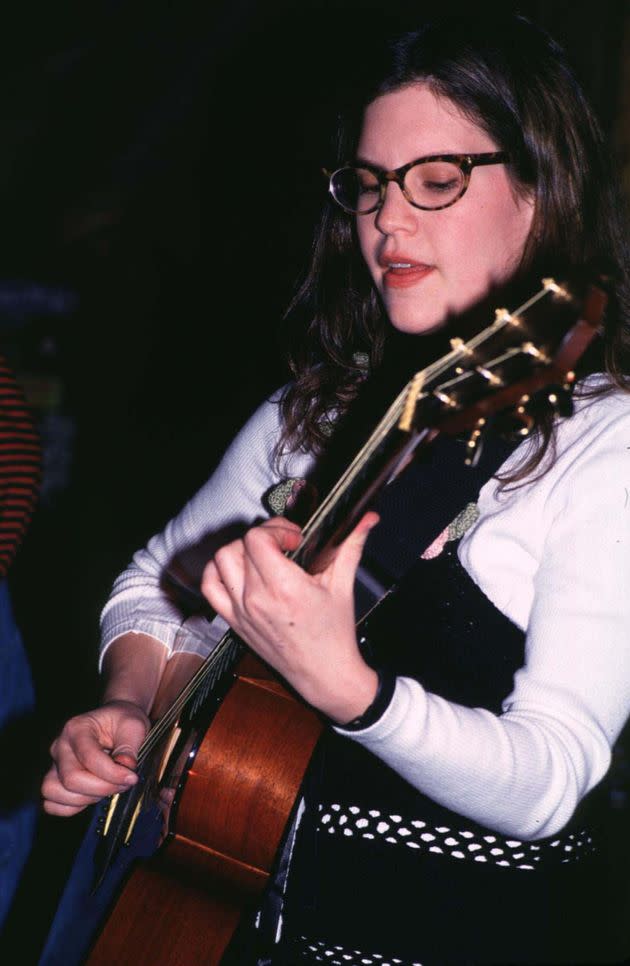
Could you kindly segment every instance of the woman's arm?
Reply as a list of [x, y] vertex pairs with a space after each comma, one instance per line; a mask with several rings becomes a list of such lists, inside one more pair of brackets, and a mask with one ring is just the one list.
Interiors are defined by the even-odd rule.
[[[610, 763], [611, 748], [630, 710], [630, 516], [627, 493], [630, 486], [630, 415], [626, 399], [622, 414], [605, 425], [594, 423], [578, 444], [573, 440], [546, 479], [546, 521], [537, 520], [539, 504], [530, 491], [511, 499], [522, 533], [545, 526], [534, 576], [525, 666], [517, 673], [514, 690], [499, 716], [483, 709], [463, 707], [426, 691], [418, 681], [400, 677], [391, 704], [371, 727], [347, 733], [385, 761], [414, 786], [438, 802], [500, 832], [524, 839], [551, 836], [566, 824], [582, 797], [603, 777]], [[212, 604], [262, 656], [284, 676], [307, 701], [340, 724], [363, 712], [376, 688], [358, 652], [350, 615], [350, 588], [362, 542], [357, 533], [342, 545], [332, 564], [319, 574], [307, 576], [281, 555], [292, 542], [266, 525], [220, 551], [207, 569], [202, 589]], [[516, 527], [503, 531], [507, 557], [519, 551]], [[487, 548], [488, 554], [499, 553], [499, 545]]]
[[222, 544], [241, 534], [255, 522], [269, 516], [262, 496], [283, 476], [306, 476], [314, 461], [304, 453], [285, 458], [277, 469], [274, 465], [274, 448], [280, 432], [280, 410], [277, 394], [260, 406], [236, 437], [208, 481], [175, 518], [134, 557], [131, 565], [118, 577], [102, 614], [102, 656], [116, 638], [131, 631], [141, 632], [162, 642], [169, 651], [187, 651], [205, 656], [210, 652], [224, 630], [224, 626], [212, 627], [204, 614], [199, 612], [204, 601], [199, 590], [204, 566]]
[[138, 750], [149, 727], [149, 714], [167, 659], [167, 651], [161, 642], [141, 634], [128, 634], [114, 642], [107, 652], [104, 664], [104, 685], [103, 704], [93, 711], [71, 718], [51, 746], [52, 766], [45, 777], [42, 787], [45, 811], [58, 815], [72, 815], [102, 798], [126, 790], [138, 781], [134, 771]]
[[622, 394], [594, 401], [561, 426], [554, 465], [535, 483], [510, 493], [496, 493], [492, 483], [480, 503], [481, 518], [465, 544], [462, 559], [476, 581], [498, 607], [527, 629], [525, 663], [515, 676], [514, 687], [499, 717], [485, 710], [458, 706], [426, 691], [419, 682], [400, 678], [392, 703], [379, 722], [354, 737], [421, 790], [449, 808], [515, 838], [527, 839], [556, 834], [567, 823], [581, 799], [603, 778], [610, 764], [611, 750], [630, 712], [630, 396]]
[[[43, 783], [44, 808], [52, 814], [69, 815], [134, 783], [136, 756], [149, 724], [148, 715], [162, 681], [186, 677], [198, 663], [198, 657], [208, 653], [223, 631], [203, 615], [189, 617], [190, 596], [201, 599], [199, 588], [203, 567], [234, 526], [243, 529], [265, 513], [263, 494], [275, 482], [273, 452], [280, 425], [279, 407], [273, 397], [258, 409], [235, 439], [209, 481], [172, 522], [134, 557], [134, 563], [119, 577], [103, 613], [102, 669], [104, 681], [103, 706], [71, 719], [51, 747], [53, 765]], [[304, 455], [297, 460], [296, 467], [303, 471], [313, 462]], [[297, 468], [285, 460], [287, 471]]]

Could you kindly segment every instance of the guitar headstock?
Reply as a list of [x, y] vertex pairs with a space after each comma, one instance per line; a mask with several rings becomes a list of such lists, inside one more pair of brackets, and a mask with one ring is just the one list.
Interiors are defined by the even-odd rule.
[[426, 369], [416, 374], [406, 388], [399, 428], [407, 432], [430, 428], [453, 435], [472, 430], [468, 448], [473, 451], [486, 420], [495, 414], [511, 412], [525, 436], [533, 420], [528, 413], [528, 404], [533, 397], [549, 386], [550, 403], [561, 409], [565, 397], [570, 394], [575, 377], [573, 368], [601, 329], [608, 297], [602, 281], [575, 282], [544, 278], [538, 291], [515, 309], [498, 308], [492, 323], [470, 339], [455, 338], [451, 339], [451, 352]]

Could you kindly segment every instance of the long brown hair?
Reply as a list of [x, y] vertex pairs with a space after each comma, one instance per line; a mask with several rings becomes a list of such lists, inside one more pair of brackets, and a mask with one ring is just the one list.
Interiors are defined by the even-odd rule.
[[[625, 230], [618, 194], [599, 126], [562, 50], [547, 34], [522, 17], [511, 15], [488, 20], [477, 15], [467, 18], [433, 20], [391, 42], [373, 64], [372, 76], [365, 79], [360, 96], [350, 93], [340, 116], [336, 140], [336, 163], [344, 164], [354, 157], [365, 107], [379, 96], [419, 82], [456, 104], [461, 112], [488, 133], [499, 149], [509, 152], [515, 189], [535, 199], [535, 214], [521, 264], [531, 270], [557, 264], [579, 266], [595, 259], [613, 260], [618, 276], [605, 327], [602, 358], [585, 360], [581, 374], [604, 367], [620, 386], [630, 370], [629, 300]], [[284, 329], [294, 380], [281, 401], [285, 428], [280, 447], [322, 451], [333, 421], [345, 414], [367, 372], [378, 368], [390, 328], [359, 251], [353, 218], [328, 201], [317, 229], [309, 271], [287, 313]], [[541, 417], [541, 445], [525, 468], [528, 472], [541, 461], [551, 436], [551, 422]]]

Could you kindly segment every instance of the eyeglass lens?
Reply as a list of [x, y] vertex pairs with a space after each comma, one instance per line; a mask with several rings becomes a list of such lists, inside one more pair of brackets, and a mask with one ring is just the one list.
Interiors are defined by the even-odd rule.
[[[430, 209], [443, 207], [457, 199], [464, 182], [464, 175], [458, 165], [445, 161], [431, 161], [417, 164], [408, 170], [404, 179], [405, 189], [412, 200], [419, 206]], [[370, 170], [362, 168], [347, 167], [339, 170], [332, 177], [331, 186], [334, 197], [341, 206], [352, 212], [366, 212], [376, 207], [379, 201], [380, 189], [378, 178]]]

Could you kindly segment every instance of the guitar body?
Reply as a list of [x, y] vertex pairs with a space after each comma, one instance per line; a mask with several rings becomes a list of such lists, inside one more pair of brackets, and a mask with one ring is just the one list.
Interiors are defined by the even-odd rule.
[[264, 665], [248, 654], [237, 667], [236, 679], [221, 704], [190, 765], [176, 804], [177, 828], [152, 858], [134, 868], [87, 961], [90, 966], [203, 966], [219, 964], [243, 916], [253, 909], [269, 878], [305, 772], [322, 729], [319, 718], [285, 690]]

